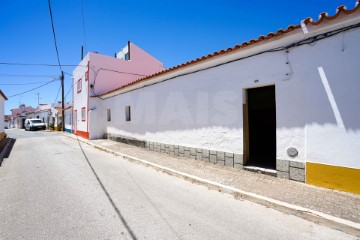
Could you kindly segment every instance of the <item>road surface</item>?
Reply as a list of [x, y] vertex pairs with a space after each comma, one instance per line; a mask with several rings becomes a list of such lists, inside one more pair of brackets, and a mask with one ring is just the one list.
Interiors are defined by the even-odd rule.
[[8, 130], [7, 135], [17, 139], [9, 158], [4, 160], [3, 165], [0, 169], [0, 239], [205, 239], [352, 239], [356, 237], [247, 201], [236, 200], [231, 196], [189, 182], [128, 161], [104, 152], [57, 133], [41, 131], [35, 132], [27, 132], [23, 130]]

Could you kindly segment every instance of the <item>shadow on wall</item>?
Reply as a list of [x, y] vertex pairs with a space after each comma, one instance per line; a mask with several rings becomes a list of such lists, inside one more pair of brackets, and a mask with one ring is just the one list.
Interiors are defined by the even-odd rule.
[[[192, 132], [200, 130], [202, 132], [211, 131], [215, 129], [221, 132], [234, 131], [242, 131], [243, 127], [243, 111], [242, 94], [238, 92], [224, 91], [216, 93], [213, 95], [203, 92], [198, 92], [192, 96], [188, 96], [181, 92], [166, 92], [158, 93], [146, 91], [141, 94], [128, 99], [116, 99], [114, 105], [117, 108], [111, 108], [111, 120], [101, 119], [107, 123], [108, 130], [120, 129], [124, 131], [142, 135], [146, 133], [173, 132], [183, 131]], [[307, 125], [331, 125], [335, 127], [339, 124], [324, 88], [314, 92], [307, 92], [304, 97], [306, 102], [302, 109], [298, 109], [297, 105], [292, 105], [291, 100], [281, 99], [283, 103], [277, 102], [276, 109], [277, 120], [276, 127], [279, 129], [303, 128]], [[356, 131], [360, 130], [360, 113], [354, 113], [355, 109], [348, 106], [357, 106], [353, 98], [357, 95], [345, 96], [338, 92], [342, 90], [335, 87], [333, 92], [344, 127], [348, 131]], [[126, 107], [130, 106], [130, 120], [126, 115]]]

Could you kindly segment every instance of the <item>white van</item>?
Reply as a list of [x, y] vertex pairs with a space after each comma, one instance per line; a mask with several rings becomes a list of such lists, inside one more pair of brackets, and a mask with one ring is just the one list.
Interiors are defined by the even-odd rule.
[[46, 128], [45, 122], [44, 124], [42, 121], [42, 120], [35, 118], [33, 119], [26, 119], [25, 122], [25, 130], [45, 130]]

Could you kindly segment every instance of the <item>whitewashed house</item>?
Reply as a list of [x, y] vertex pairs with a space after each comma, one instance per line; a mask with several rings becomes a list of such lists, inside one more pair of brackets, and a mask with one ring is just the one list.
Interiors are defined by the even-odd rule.
[[11, 124], [10, 122], [11, 128], [25, 129], [24, 128], [25, 119], [28, 118], [26, 114], [31, 113], [35, 111], [35, 108], [34, 108], [30, 106], [26, 106], [25, 104], [21, 104], [20, 103], [19, 108], [11, 109], [12, 114], [11, 115]]
[[39, 104], [39, 106], [35, 109], [33, 111], [29, 112], [26, 113], [26, 117], [27, 119], [32, 118], [37, 118], [41, 120], [45, 123], [46, 127], [49, 127], [49, 123], [51, 122], [51, 116], [52, 114], [51, 109], [51, 105], [47, 104]]
[[0, 119], [3, 119], [0, 122], [0, 142], [5, 136], [5, 131], [4, 133], [5, 126], [4, 116], [5, 107], [4, 109], [5, 101], [8, 100], [5, 94], [0, 90]]
[[[77, 98], [76, 91], [74, 98], [74, 109], [78, 117], [82, 116], [83, 123], [90, 115], [90, 122], [77, 127], [86, 130], [90, 139], [101, 138], [105, 135], [109, 138], [154, 150], [237, 168], [255, 169], [285, 178], [324, 187], [360, 193], [360, 70], [359, 66], [360, 52], [359, 44], [360, 34], [360, 8], [358, 0], [355, 7], [349, 10], [342, 6], [338, 8], [335, 15], [329, 16], [323, 12], [317, 21], [309, 18], [298, 24], [221, 51], [214, 53], [152, 75], [145, 76], [110, 91], [98, 90], [93, 78], [89, 83], [82, 79], [83, 89], [90, 85], [90, 100], [85, 107], [84, 113], [80, 115], [80, 106], [76, 105]], [[81, 63], [86, 66], [87, 58]], [[73, 74], [79, 74], [78, 69]]]
[[72, 133], [72, 128], [73, 112], [73, 108], [72, 103], [68, 103], [65, 107], [64, 111], [65, 117], [65, 121], [64, 119], [65, 125], [65, 131], [69, 133]]
[[74, 134], [89, 139], [103, 137], [104, 133], [103, 129], [97, 129], [97, 125], [98, 112], [91, 106], [95, 106], [91, 97], [99, 95], [117, 87], [127, 84], [137, 79], [160, 71], [164, 69], [163, 64], [130, 41], [128, 44], [113, 57], [91, 52], [88, 53], [73, 72], [73, 124], [72, 128]]

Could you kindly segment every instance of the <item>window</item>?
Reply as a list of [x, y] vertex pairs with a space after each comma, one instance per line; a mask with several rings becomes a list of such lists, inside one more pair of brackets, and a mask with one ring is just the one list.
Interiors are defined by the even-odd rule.
[[131, 121], [131, 111], [130, 106], [126, 106], [125, 109], [126, 122], [127, 121]]
[[107, 121], [110, 122], [111, 120], [111, 109], [107, 109]]
[[82, 79], [80, 78], [77, 83], [77, 91], [78, 93], [81, 92], [82, 88]]
[[125, 60], [130, 60], [130, 56], [129, 52], [127, 52], [124, 57]]
[[81, 117], [82, 121], [86, 121], [86, 113], [85, 108], [84, 106], [81, 110]]
[[89, 79], [89, 71], [88, 69], [85, 73], [85, 81], [88, 81]]

